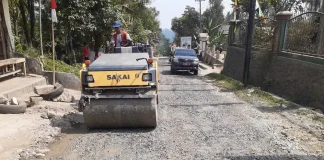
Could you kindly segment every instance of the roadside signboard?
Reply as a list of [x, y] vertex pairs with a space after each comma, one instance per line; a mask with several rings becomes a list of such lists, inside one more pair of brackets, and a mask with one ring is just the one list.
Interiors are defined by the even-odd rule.
[[185, 47], [191, 49], [192, 45], [191, 47], [192, 42], [192, 38], [190, 37], [181, 37], [181, 47]]

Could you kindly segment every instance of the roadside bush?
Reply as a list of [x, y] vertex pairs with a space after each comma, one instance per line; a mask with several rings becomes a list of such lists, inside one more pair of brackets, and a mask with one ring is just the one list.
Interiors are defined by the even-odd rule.
[[[83, 64], [79, 63], [75, 65], [69, 65], [64, 62], [59, 60], [55, 60], [55, 71], [60, 72], [74, 73], [75, 75], [79, 77], [79, 72], [82, 67], [82, 65]], [[53, 65], [52, 54], [48, 53], [44, 53], [44, 57], [42, 60], [42, 62], [44, 66], [44, 70], [49, 71], [53, 71]], [[38, 50], [34, 48], [27, 48], [27, 49], [21, 52], [25, 57], [38, 58], [40, 57], [40, 54]]]

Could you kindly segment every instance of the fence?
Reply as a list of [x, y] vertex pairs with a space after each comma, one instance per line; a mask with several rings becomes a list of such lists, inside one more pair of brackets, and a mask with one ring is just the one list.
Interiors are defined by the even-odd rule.
[[[273, 34], [275, 26], [273, 25], [275, 24], [273, 20], [269, 19], [260, 19], [256, 20], [255, 25], [253, 36], [253, 44], [252, 44], [254, 48], [265, 49], [271, 49], [273, 40]], [[247, 21], [240, 21], [232, 23], [233, 27], [233, 31], [232, 29], [233, 35], [233, 39], [232, 44], [237, 45], [243, 47], [246, 45], [247, 29]]]
[[[255, 27], [253, 48], [251, 54], [248, 84], [259, 87], [269, 92], [299, 104], [324, 110], [324, 99], [322, 98], [324, 93], [324, 74], [322, 74], [324, 67], [324, 18], [323, 13], [315, 12], [310, 12], [304, 13], [292, 18], [293, 13], [284, 11], [277, 14], [273, 23], [266, 23], [271, 26], [264, 27], [265, 24], [256, 24]], [[245, 60], [245, 52], [244, 44], [245, 38], [242, 29], [245, 26], [243, 22], [231, 22], [229, 37], [229, 45], [224, 65], [223, 74], [237, 80], [242, 81], [244, 76]], [[255, 49], [257, 48], [266, 48], [266, 50]], [[238, 25], [244, 25], [242, 28]], [[236, 26], [236, 32], [233, 31]]]
[[276, 24], [274, 20], [270, 19], [266, 18], [268, 19], [260, 19], [255, 22], [255, 26], [253, 38], [253, 47], [256, 48], [262, 49], [271, 50], [274, 36], [273, 34], [274, 32], [275, 24]]
[[[270, 19], [266, 19], [266, 23], [262, 20], [256, 20], [255, 25], [253, 36], [253, 45], [252, 43], [254, 49], [263, 49], [277, 53], [286, 54], [288, 53], [296, 55], [308, 55], [314, 57], [324, 57], [324, 13], [316, 12], [309, 12], [303, 13], [291, 19], [292, 13], [288, 12], [280, 12], [276, 15], [275, 20]], [[233, 45], [241, 47], [245, 46], [246, 37], [247, 29], [247, 21], [230, 21], [229, 45]]]
[[284, 42], [283, 51], [288, 52], [305, 55], [320, 56], [318, 57], [324, 56], [323, 52], [319, 50], [322, 43], [321, 42], [322, 37], [323, 39], [323, 34], [320, 29], [321, 29], [320, 25], [324, 25], [323, 20], [324, 22], [324, 19], [321, 20], [321, 18], [324, 14], [319, 12], [306, 12], [288, 20], [286, 23], [286, 34]]

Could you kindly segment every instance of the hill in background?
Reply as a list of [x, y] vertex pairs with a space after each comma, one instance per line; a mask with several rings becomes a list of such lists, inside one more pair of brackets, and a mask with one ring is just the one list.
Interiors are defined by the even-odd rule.
[[162, 32], [165, 37], [171, 41], [169, 42], [173, 42], [173, 40], [175, 36], [175, 34], [172, 30], [168, 29], [163, 29]]

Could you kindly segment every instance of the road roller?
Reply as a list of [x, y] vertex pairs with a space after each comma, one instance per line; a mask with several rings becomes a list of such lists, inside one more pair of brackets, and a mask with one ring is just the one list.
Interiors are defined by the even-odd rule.
[[81, 98], [78, 105], [79, 111], [83, 112], [84, 122], [89, 129], [102, 129], [125, 128], [155, 128], [157, 124], [158, 87], [159, 78], [158, 65], [158, 59], [153, 57], [152, 48], [148, 45], [142, 46], [115, 47], [113, 53], [103, 54], [94, 61], [92, 62], [86, 61], [80, 72], [80, 76], [82, 88], [81, 93]]

